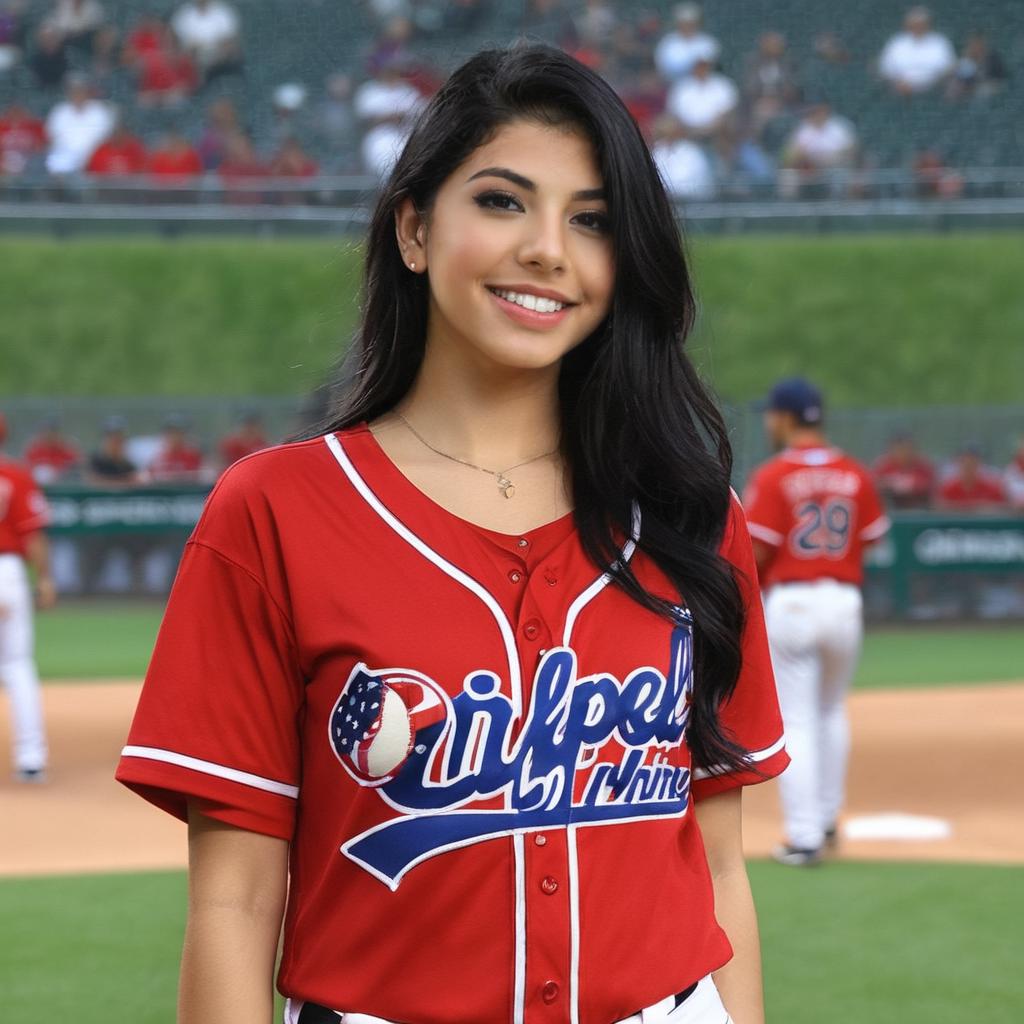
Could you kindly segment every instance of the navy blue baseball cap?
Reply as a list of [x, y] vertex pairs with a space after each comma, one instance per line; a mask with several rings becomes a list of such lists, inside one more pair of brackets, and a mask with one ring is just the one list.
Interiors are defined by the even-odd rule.
[[793, 413], [802, 424], [813, 425], [821, 423], [823, 416], [823, 401], [821, 391], [804, 378], [795, 377], [781, 380], [775, 384], [769, 393], [765, 406], [769, 410]]

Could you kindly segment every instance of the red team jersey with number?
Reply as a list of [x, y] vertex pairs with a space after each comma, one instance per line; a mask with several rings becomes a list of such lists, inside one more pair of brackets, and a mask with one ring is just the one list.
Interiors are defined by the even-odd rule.
[[[291, 841], [289, 893], [279, 988], [289, 998], [415, 1024], [609, 1024], [690, 985], [731, 958], [730, 946], [714, 915], [712, 883], [693, 807], [696, 800], [780, 773], [787, 763], [750, 542], [738, 501], [733, 505], [721, 551], [739, 570], [747, 613], [740, 681], [721, 713], [725, 727], [751, 753], [755, 769], [726, 773], [693, 762], [685, 739], [691, 693], [702, 684], [685, 609], [671, 622], [642, 609], [596, 570], [583, 551], [570, 515], [517, 537], [481, 529], [444, 510], [406, 480], [364, 425], [338, 434], [265, 450], [237, 463], [222, 475], [185, 550], [117, 777], [155, 804], [183, 818], [189, 797], [215, 819]], [[668, 597], [669, 582], [629, 538], [622, 552], [643, 584]]]
[[0, 456], [0, 554], [12, 554], [25, 555], [25, 538], [50, 524], [50, 513], [48, 503], [29, 472], [20, 464]]
[[826, 577], [858, 585], [863, 581], [863, 548], [885, 534], [890, 524], [868, 469], [836, 448], [817, 445], [789, 448], [760, 466], [753, 474], [744, 493], [744, 503], [750, 535], [775, 549], [774, 557], [760, 575], [765, 589], [775, 583], [813, 580]]

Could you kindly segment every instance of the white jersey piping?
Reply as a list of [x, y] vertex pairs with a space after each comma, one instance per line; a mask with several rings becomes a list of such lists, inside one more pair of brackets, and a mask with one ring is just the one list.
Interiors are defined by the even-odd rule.
[[176, 752], [158, 748], [129, 745], [124, 747], [121, 753], [121, 757], [135, 757], [179, 766], [208, 775], [245, 785], [253, 788], [295, 799], [299, 794], [299, 787], [268, 779], [257, 775]]

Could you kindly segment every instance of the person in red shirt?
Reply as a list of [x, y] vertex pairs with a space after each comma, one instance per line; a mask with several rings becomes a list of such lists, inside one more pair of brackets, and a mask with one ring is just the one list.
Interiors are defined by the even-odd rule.
[[145, 13], [127, 35], [122, 51], [122, 62], [129, 67], [137, 67], [144, 56], [159, 50], [163, 47], [166, 36], [167, 27], [161, 18], [152, 12]]
[[267, 447], [269, 443], [264, 431], [261, 417], [256, 413], [247, 413], [240, 419], [238, 429], [222, 438], [219, 445], [219, 451], [223, 469], [251, 454]]
[[33, 157], [44, 152], [47, 145], [45, 124], [40, 118], [36, 117], [23, 105], [15, 101], [8, 106], [0, 116], [0, 175], [13, 175], [22, 173], [26, 168]]
[[26, 562], [34, 571], [36, 599], [40, 608], [48, 608], [55, 604], [57, 595], [50, 569], [49, 545], [43, 529], [50, 523], [50, 511], [45, 498], [25, 466], [4, 456], [2, 450], [7, 434], [7, 422], [0, 413], [0, 610], [0, 676], [10, 698], [15, 779], [22, 782], [45, 782], [48, 753], [38, 675], [33, 653], [33, 598]]
[[181, 416], [171, 416], [165, 422], [163, 430], [162, 445], [148, 468], [148, 475], [151, 480], [158, 483], [183, 482], [196, 482], [201, 479], [203, 465], [202, 454], [199, 448], [191, 443], [187, 434], [187, 421]]
[[729, 432], [683, 348], [695, 306], [682, 241], [659, 175], [629, 113], [606, 80], [555, 48], [531, 44], [481, 52], [456, 69], [421, 117], [369, 222], [361, 322], [330, 420], [308, 438], [255, 453], [222, 473], [183, 556], [116, 777], [148, 800], [190, 823], [190, 895], [178, 1021], [270, 1021], [274, 962], [284, 921], [279, 987], [289, 1024], [347, 1019], [428, 1024], [515, 1024], [763, 1021], [757, 928], [741, 841], [741, 788], [781, 773], [786, 756], [749, 533], [729, 481]]
[[885, 533], [890, 525], [868, 469], [828, 442], [823, 429], [823, 399], [819, 390], [801, 377], [780, 381], [771, 391], [764, 416], [766, 434], [779, 453], [756, 469], [747, 485], [743, 500], [765, 598], [765, 617], [792, 764], [780, 781], [786, 837], [774, 853], [776, 861], [793, 866], [813, 866], [835, 842], [837, 818], [843, 803], [849, 738], [844, 700], [859, 656], [862, 631], [863, 550]]
[[925, 508], [931, 503], [936, 478], [934, 468], [930, 461], [918, 452], [913, 438], [908, 434], [893, 435], [886, 451], [873, 463], [872, 470], [876, 485], [883, 496], [893, 508]]
[[137, 102], [142, 107], [163, 107], [167, 108], [179, 106], [198, 89], [200, 78], [196, 67], [190, 56], [183, 51], [170, 29], [163, 25], [160, 31], [160, 46], [140, 54], [137, 63], [139, 77]]
[[263, 201], [263, 195], [259, 190], [243, 187], [249, 183], [268, 177], [268, 167], [259, 156], [250, 138], [242, 132], [238, 132], [228, 138], [225, 149], [225, 156], [217, 168], [217, 172], [225, 188], [225, 201], [243, 204], [258, 203]]
[[972, 443], [962, 448], [956, 459], [954, 473], [940, 484], [937, 500], [938, 506], [949, 511], [968, 512], [999, 511], [1005, 509], [1008, 503], [1007, 491], [997, 471], [984, 465], [980, 448]]
[[99, 145], [90, 158], [86, 166], [86, 172], [93, 175], [110, 177], [136, 175], [142, 173], [147, 166], [147, 155], [144, 143], [129, 132], [126, 126], [119, 124], [112, 135]]
[[61, 434], [59, 419], [52, 417], [44, 422], [39, 433], [30, 440], [23, 453], [23, 458], [36, 481], [41, 484], [48, 484], [54, 482], [78, 469], [82, 463], [82, 452]]
[[147, 165], [147, 172], [155, 178], [157, 184], [166, 185], [184, 184], [202, 174], [204, 169], [199, 153], [179, 132], [170, 131], [163, 138], [157, 147], [151, 151]]

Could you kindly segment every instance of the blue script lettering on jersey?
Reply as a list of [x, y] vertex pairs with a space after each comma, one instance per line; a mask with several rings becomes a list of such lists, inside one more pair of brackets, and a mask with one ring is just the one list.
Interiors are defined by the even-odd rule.
[[[530, 706], [517, 736], [510, 698], [500, 692], [500, 680], [493, 672], [472, 672], [452, 701], [449, 717], [416, 733], [414, 749], [396, 776], [375, 790], [401, 815], [347, 841], [341, 851], [394, 889], [412, 866], [439, 853], [517, 831], [581, 824], [608, 824], [641, 818], [682, 816], [689, 804], [690, 770], [669, 758], [682, 741], [689, 718], [689, 700], [692, 689], [692, 629], [688, 618], [672, 630], [668, 674], [649, 666], [637, 668], [621, 681], [609, 673], [578, 677], [576, 652], [564, 646], [547, 651], [536, 670]], [[465, 805], [502, 796], [502, 808], [480, 808]]]

